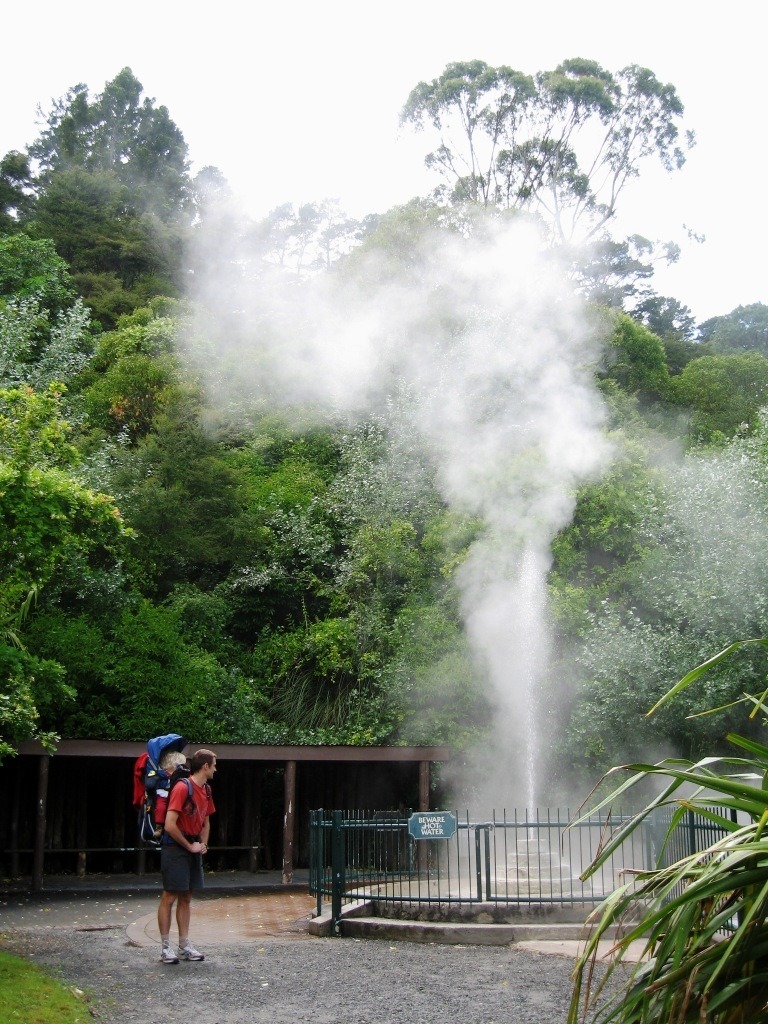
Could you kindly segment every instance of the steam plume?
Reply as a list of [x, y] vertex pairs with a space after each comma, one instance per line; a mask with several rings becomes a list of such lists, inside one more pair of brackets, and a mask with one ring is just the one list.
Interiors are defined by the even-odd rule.
[[435, 460], [438, 485], [448, 505], [481, 518], [486, 528], [460, 569], [461, 605], [469, 637], [498, 707], [498, 733], [494, 761], [500, 772], [489, 798], [532, 804], [537, 798], [539, 697], [547, 673], [548, 625], [545, 584], [553, 535], [571, 519], [576, 487], [596, 474], [608, 455], [600, 429], [603, 414], [591, 380], [600, 347], [563, 271], [530, 224], [490, 221], [478, 224], [469, 238], [447, 232], [423, 234], [406, 257], [395, 260], [382, 251], [356, 254], [346, 270], [301, 282], [267, 268], [247, 250], [231, 255], [232, 241], [219, 249], [231, 253], [226, 266], [200, 258], [195, 293], [211, 319], [199, 330], [216, 343], [201, 365], [215, 401], [226, 401], [233, 386], [257, 401], [290, 410], [308, 407], [362, 418], [379, 408], [399, 381], [417, 396], [416, 426]]

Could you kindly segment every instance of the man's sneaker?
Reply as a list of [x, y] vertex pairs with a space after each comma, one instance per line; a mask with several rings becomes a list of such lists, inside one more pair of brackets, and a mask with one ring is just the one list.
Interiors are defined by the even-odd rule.
[[179, 964], [179, 958], [171, 946], [162, 947], [160, 961], [165, 964]]
[[192, 945], [188, 945], [179, 949], [179, 957], [184, 960], [191, 961], [203, 961], [205, 958], [204, 954], [199, 952]]

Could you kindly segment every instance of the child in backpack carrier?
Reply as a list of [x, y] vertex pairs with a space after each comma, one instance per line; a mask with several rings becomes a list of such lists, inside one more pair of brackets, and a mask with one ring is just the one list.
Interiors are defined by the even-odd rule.
[[184, 754], [177, 751], [169, 751], [163, 755], [159, 764], [160, 774], [162, 781], [156, 791], [154, 814], [155, 826], [153, 836], [153, 842], [159, 842], [163, 833], [170, 792], [174, 784], [182, 778], [189, 776], [190, 772], [186, 764], [187, 760]]

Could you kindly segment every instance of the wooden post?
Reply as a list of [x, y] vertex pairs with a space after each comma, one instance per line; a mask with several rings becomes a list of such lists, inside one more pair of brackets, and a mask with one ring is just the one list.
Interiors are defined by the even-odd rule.
[[44, 858], [49, 770], [50, 755], [44, 753], [39, 759], [38, 789], [37, 797], [35, 836], [32, 878], [31, 884], [33, 891], [41, 891], [43, 887]]
[[293, 860], [294, 828], [296, 789], [296, 761], [292, 760], [285, 763], [284, 780], [284, 810], [282, 878], [283, 884], [291, 884], [293, 877]]
[[[419, 776], [418, 809], [421, 812], [426, 812], [430, 810], [429, 787], [429, 783], [430, 767], [429, 762], [423, 761], [419, 761]], [[417, 869], [419, 872], [427, 870], [429, 864], [427, 844], [423, 842], [416, 842], [416, 859]]]
[[76, 775], [77, 785], [76, 802], [77, 806], [76, 823], [76, 845], [78, 849], [77, 862], [77, 876], [81, 878], [85, 877], [87, 870], [87, 859], [86, 848], [88, 844], [88, 813], [87, 790], [87, 769], [81, 766]]
[[117, 872], [122, 872], [125, 870], [124, 851], [126, 844], [126, 831], [125, 808], [121, 801], [115, 799], [113, 807], [113, 824], [112, 828], [113, 842], [117, 848], [115, 858], [113, 862], [113, 870]]
[[252, 859], [252, 871], [258, 870], [262, 867], [264, 850], [263, 849], [262, 820], [262, 794], [263, 790], [262, 783], [263, 775], [261, 766], [257, 764], [254, 766], [255, 784], [254, 800], [255, 802], [255, 828], [253, 838], [254, 848], [255, 852]]
[[245, 765], [243, 769], [242, 798], [242, 810], [240, 843], [246, 847], [248, 870], [254, 872], [253, 855], [253, 779], [250, 765]]
[[14, 774], [14, 784], [11, 809], [11, 817], [9, 831], [10, 859], [10, 873], [12, 878], [17, 878], [19, 874], [19, 854], [18, 849], [19, 843], [20, 790], [22, 779], [21, 772], [17, 770]]
[[430, 777], [430, 763], [427, 761], [420, 761], [419, 766], [419, 812], [425, 812], [430, 810], [430, 791], [429, 787]]

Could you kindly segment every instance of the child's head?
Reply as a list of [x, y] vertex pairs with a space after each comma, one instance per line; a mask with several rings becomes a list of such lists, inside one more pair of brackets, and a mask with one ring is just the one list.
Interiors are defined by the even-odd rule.
[[183, 753], [176, 751], [170, 751], [165, 753], [161, 759], [159, 767], [163, 770], [171, 774], [178, 765], [186, 764], [187, 759]]

